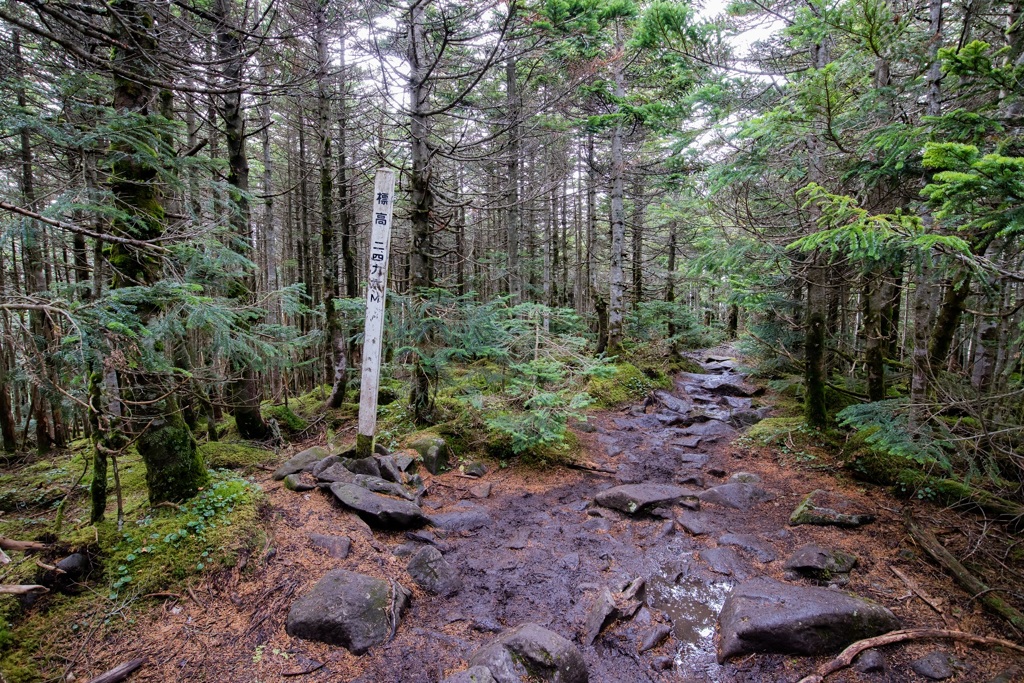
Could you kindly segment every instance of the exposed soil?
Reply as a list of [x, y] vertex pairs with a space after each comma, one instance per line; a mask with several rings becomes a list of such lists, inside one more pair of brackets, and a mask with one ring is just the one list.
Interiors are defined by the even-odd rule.
[[[87, 645], [79, 680], [138, 655], [150, 658], [132, 681], [273, 681], [292, 676], [301, 681], [436, 682], [465, 667], [470, 654], [500, 631], [530, 620], [579, 643], [584, 621], [600, 587], [617, 588], [637, 575], [647, 579], [647, 603], [632, 620], [613, 623], [592, 646], [580, 645], [593, 681], [796, 681], [827, 659], [755, 654], [720, 666], [714, 656], [715, 617], [729, 589], [740, 579], [763, 575], [784, 580], [783, 560], [796, 548], [810, 542], [855, 553], [860, 560], [843, 589], [873, 599], [891, 609], [907, 627], [941, 627], [1012, 639], [1010, 629], [986, 614], [914, 548], [904, 532], [901, 515], [906, 502], [800, 465], [775, 449], [738, 446], [725, 437], [688, 448], [680, 425], [665, 426], [663, 401], [649, 400], [646, 405], [592, 415], [593, 432], [580, 433], [586, 460], [614, 473], [562, 469], [493, 468], [481, 480], [492, 484], [489, 498], [475, 499], [468, 489], [479, 483], [455, 472], [426, 478], [428, 512], [485, 511], [491, 522], [476, 530], [437, 535], [439, 548], [462, 573], [464, 588], [451, 598], [429, 596], [419, 589], [404, 570], [408, 559], [392, 552], [409, 541], [404, 532], [375, 532], [320, 491], [298, 494], [265, 477], [272, 539], [262, 555], [250, 557], [245, 565], [192, 588], [192, 597], [170, 598], [140, 616], [136, 625]], [[283, 626], [291, 603], [330, 569], [340, 567], [398, 581], [413, 592], [413, 603], [392, 641], [356, 658], [344, 649], [288, 637]], [[754, 473], [776, 498], [745, 511], [704, 503], [694, 515], [710, 531], [693, 537], [671, 517], [629, 516], [591, 505], [595, 494], [615, 484], [639, 482], [678, 483], [703, 476], [705, 488], [720, 484], [739, 471]], [[924, 681], [909, 669], [908, 661], [938, 648], [953, 654], [965, 665], [951, 681], [987, 681], [1014, 661], [1007, 656], [951, 642], [924, 642], [886, 648], [887, 674], [837, 673], [829, 681]], [[836, 492], [877, 514], [876, 522], [856, 529], [788, 525], [789, 515], [802, 497], [816, 488]], [[727, 566], [687, 578], [674, 571], [680, 561], [716, 546], [726, 533], [755, 535], [760, 547], [721, 553]], [[353, 549], [346, 560], [335, 560], [309, 542], [315, 533], [349, 535]], [[639, 639], [655, 623], [673, 623], [673, 637], [655, 649], [638, 655]], [[916, 598], [890, 568], [898, 567], [943, 605], [942, 616]], [[956, 517], [922, 505], [916, 512], [933, 527], [956, 528]], [[692, 382], [680, 376], [672, 396], [693, 403]], [[655, 659], [671, 657], [671, 669], [655, 671]], [[723, 409], [716, 402], [704, 401], [710, 412]]]

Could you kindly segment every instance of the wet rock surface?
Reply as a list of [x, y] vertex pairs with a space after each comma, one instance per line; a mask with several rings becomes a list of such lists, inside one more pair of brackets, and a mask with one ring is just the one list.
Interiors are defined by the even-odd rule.
[[375, 493], [355, 484], [335, 483], [330, 485], [330, 490], [338, 501], [344, 506], [353, 510], [370, 525], [386, 529], [403, 529], [423, 526], [429, 521], [419, 506], [412, 502], [402, 499], [393, 498]]
[[587, 683], [589, 679], [587, 665], [578, 649], [568, 640], [549, 630], [535, 624], [527, 623], [504, 634], [472, 655], [470, 665], [487, 668], [497, 683], [524, 683], [529, 680], [540, 680], [555, 683]]
[[869, 600], [837, 591], [820, 588], [795, 586], [766, 578], [758, 578], [737, 586], [726, 601], [719, 616], [720, 639], [718, 652], [720, 661], [745, 653], [774, 652], [812, 655], [832, 653], [855, 641], [898, 629], [901, 623], [889, 610]]
[[286, 629], [289, 634], [300, 638], [319, 641], [344, 647], [356, 654], [361, 654], [391, 637], [408, 605], [410, 594], [401, 585], [349, 571], [340, 569], [328, 572], [312, 589], [293, 604], [287, 618]]
[[[788, 525], [792, 511], [819, 482], [809, 486], [781, 477], [729, 442], [743, 424], [739, 413], [763, 411], [757, 392], [724, 358], [707, 365], [706, 374], [679, 376], [672, 391], [658, 391], [642, 404], [597, 416], [580, 437], [595, 471], [552, 471], [525, 475], [502, 468], [472, 469], [484, 478], [471, 480], [465, 465], [446, 474], [429, 459], [448, 451], [439, 437], [425, 436], [417, 449], [374, 458], [382, 483], [348, 470], [349, 459], [326, 460], [315, 472], [328, 499], [340, 490], [352, 499], [331, 514], [357, 513], [370, 527], [351, 535], [351, 555], [372, 575], [396, 566], [394, 577], [417, 591], [405, 617], [383, 643], [368, 650], [357, 676], [316, 679], [388, 683], [437, 683], [441, 681], [619, 681], [626, 683], [673, 680], [719, 683], [796, 680], [825, 660], [802, 660], [776, 653], [831, 652], [854, 639], [896, 627], [893, 615], [861, 594], [893, 606], [899, 594], [865, 578], [872, 564], [849, 575], [852, 595], [807, 584], [848, 573], [857, 538], [878, 528]], [[836, 680], [908, 680], [916, 676], [906, 659], [889, 661], [884, 674], [851, 668]], [[814, 499], [815, 506], [844, 514], [873, 514], [864, 505], [827, 496]], [[755, 657], [728, 657], [743, 652], [769, 652]], [[451, 584], [439, 583], [442, 574], [454, 577]]]

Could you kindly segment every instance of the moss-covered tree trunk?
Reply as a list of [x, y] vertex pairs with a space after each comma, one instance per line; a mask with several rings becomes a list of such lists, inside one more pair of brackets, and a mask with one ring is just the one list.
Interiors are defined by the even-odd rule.
[[[133, 359], [134, 371], [124, 373], [122, 398], [126, 407], [125, 423], [138, 436], [136, 447], [146, 466], [149, 498], [152, 503], [188, 499], [208, 482], [208, 475], [193, 438], [182, 418], [172, 392], [163, 375], [146, 370], [138, 359]], [[167, 140], [160, 135], [163, 119], [153, 108], [158, 103], [155, 88], [143, 82], [152, 78], [150, 58], [158, 49], [153, 20], [146, 7], [132, 0], [115, 0], [112, 6], [117, 18], [112, 28], [125, 37], [123, 46], [115, 49], [113, 55], [115, 65], [113, 105], [118, 115], [131, 120], [141, 143], [170, 156]], [[164, 209], [159, 170], [147, 155], [136, 155], [132, 142], [120, 141], [111, 147], [111, 173], [108, 183], [118, 211], [111, 224], [113, 233], [143, 240], [159, 238], [163, 234]], [[161, 276], [163, 262], [151, 251], [138, 250], [112, 244], [108, 255], [114, 271], [113, 287], [145, 286], [154, 284]], [[161, 312], [156, 304], [141, 304], [138, 312], [145, 324]], [[151, 350], [159, 355], [163, 350], [158, 347]], [[145, 78], [130, 78], [136, 73]]]

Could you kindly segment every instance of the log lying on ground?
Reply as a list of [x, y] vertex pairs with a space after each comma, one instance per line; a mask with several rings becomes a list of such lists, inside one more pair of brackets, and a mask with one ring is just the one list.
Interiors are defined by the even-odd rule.
[[49, 589], [44, 586], [38, 585], [16, 585], [0, 584], [0, 594], [24, 595], [43, 594], [49, 592]]
[[855, 642], [842, 651], [838, 656], [823, 666], [814, 674], [804, 677], [798, 683], [820, 683], [829, 675], [850, 666], [858, 654], [868, 649], [910, 640], [934, 639], [938, 638], [951, 639], [1006, 648], [1024, 654], [1024, 647], [1012, 642], [1001, 639], [975, 635], [960, 631], [937, 629], [907, 629], [896, 631]]
[[1020, 632], [1024, 632], [1024, 615], [1007, 602], [975, 576], [962, 564], [939, 542], [934, 533], [918, 524], [911, 516], [907, 515], [905, 519], [906, 528], [913, 539], [931, 558], [953, 576], [958, 584], [982, 602], [985, 606], [1004, 619]]
[[853, 462], [855, 474], [868, 481], [894, 487], [896, 494], [907, 496], [919, 491], [928, 491], [935, 501], [943, 504], [977, 510], [1007, 523], [1015, 530], [1024, 529], [1024, 505], [959, 481], [930, 475], [905, 465], [909, 461], [891, 456], [872, 454], [856, 458]]
[[137, 658], [122, 664], [88, 681], [88, 683], [118, 683], [126, 679], [129, 675], [142, 666], [146, 662], [145, 658]]
[[43, 550], [50, 548], [48, 544], [32, 541], [21, 541], [0, 537], [0, 550], [16, 551]]

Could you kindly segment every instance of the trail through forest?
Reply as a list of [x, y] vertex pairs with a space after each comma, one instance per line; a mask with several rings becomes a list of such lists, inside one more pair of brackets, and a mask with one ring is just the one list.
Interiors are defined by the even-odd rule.
[[[422, 505], [433, 524], [408, 531], [376, 531], [319, 490], [297, 493], [266, 477], [273, 534], [262, 554], [190, 591], [190, 599], [170, 599], [143, 624], [90, 648], [90, 660], [115, 663], [135, 655], [149, 658], [133, 680], [246, 681], [269, 680], [435, 682], [462, 671], [478, 650], [520, 624], [534, 623], [572, 642], [593, 681], [796, 681], [827, 659], [773, 654], [734, 657], [722, 665], [716, 659], [719, 613], [729, 593], [755, 578], [777, 579], [805, 591], [827, 584], [889, 607], [905, 628], [929, 626], [1000, 636], [1000, 628], [918, 555], [902, 531], [901, 502], [839, 482], [829, 472], [785, 465], [779, 453], [740, 438], [742, 429], [771, 412], [760, 389], [746, 382], [728, 348], [700, 355], [705, 374], [679, 374], [671, 391], [654, 392], [641, 404], [595, 415], [580, 430], [588, 470], [557, 468], [539, 471], [492, 466], [477, 479], [458, 471], [425, 477]], [[344, 648], [288, 636], [285, 624], [290, 610], [328, 571], [340, 568], [395, 582], [412, 592], [411, 603], [389, 641], [357, 657]], [[834, 681], [929, 680], [916, 673], [925, 654], [950, 665], [954, 680], [987, 681], [1014, 662], [1005, 656], [944, 642], [923, 642], [886, 649], [881, 670], [865, 664], [834, 675]], [[818, 489], [831, 498], [831, 506], [866, 513], [847, 526], [792, 525], [790, 516], [806, 495]], [[451, 571], [431, 595], [409, 577], [409, 557], [435, 547]], [[805, 560], [815, 547], [833, 558], [856, 558], [855, 566], [813, 567]], [[925, 605], [914, 591], [932, 598], [942, 615]], [[609, 594], [614, 605], [600, 605]]]

